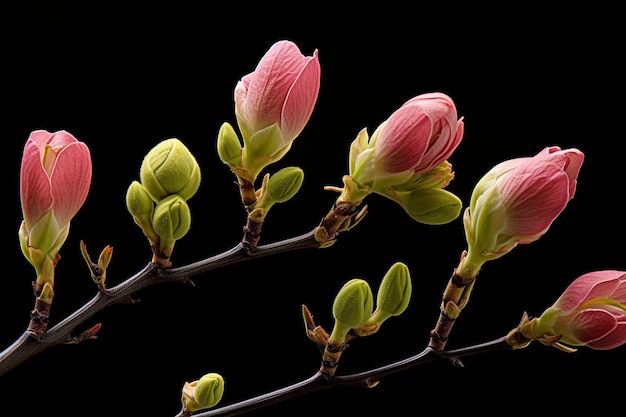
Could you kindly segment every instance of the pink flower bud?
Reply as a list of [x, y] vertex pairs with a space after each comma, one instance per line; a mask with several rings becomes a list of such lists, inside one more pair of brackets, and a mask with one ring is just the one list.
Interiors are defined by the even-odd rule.
[[288, 150], [292, 142], [303, 130], [311, 115], [318, 96], [320, 85], [320, 67], [317, 50], [310, 56], [304, 56], [293, 42], [283, 40], [275, 43], [262, 58], [253, 72], [241, 78], [234, 90], [235, 111], [237, 122], [244, 140], [246, 154], [249, 159], [281, 156]]
[[533, 330], [537, 337], [561, 336], [558, 342], [572, 346], [587, 346], [593, 349], [604, 350], [616, 348], [626, 343], [626, 272], [615, 270], [602, 270], [585, 274], [574, 280], [553, 305], [549, 308], [539, 317]]
[[477, 273], [481, 264], [487, 260], [498, 258], [511, 250], [518, 244], [525, 244], [535, 241], [545, 234], [553, 222], [573, 197], [576, 189], [577, 179], [584, 157], [583, 153], [576, 149], [561, 150], [557, 145], [544, 149], [533, 157], [517, 158], [500, 163], [490, 170], [477, 184], [472, 194], [469, 206], [464, 213], [464, 223], [468, 247], [468, 251], [465, 262], [473, 265], [473, 274]]
[[[455, 105], [450, 96], [437, 92], [419, 95], [407, 101], [376, 129], [369, 140], [361, 133], [357, 139], [358, 143], [353, 143], [350, 158], [350, 175], [363, 187], [368, 187], [375, 191], [380, 191], [390, 187], [401, 188], [404, 183], [414, 187], [419, 186], [419, 176], [435, 168], [447, 160], [458, 146], [462, 138], [464, 130], [464, 120], [458, 118]], [[442, 184], [447, 185], [448, 181]]]
[[67, 237], [70, 222], [85, 202], [89, 190], [92, 174], [92, 165], [89, 148], [66, 131], [49, 132], [44, 130], [38, 130], [31, 133], [24, 148], [21, 166], [20, 181], [20, 195], [24, 220], [20, 232], [20, 238], [23, 249], [33, 247], [54, 258]]

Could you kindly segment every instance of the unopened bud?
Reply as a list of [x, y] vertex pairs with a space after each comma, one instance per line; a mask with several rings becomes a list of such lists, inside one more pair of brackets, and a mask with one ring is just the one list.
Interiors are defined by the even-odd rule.
[[191, 223], [191, 215], [189, 207], [184, 198], [177, 194], [173, 194], [166, 197], [159, 202], [156, 206], [153, 218], [153, 228], [162, 240], [174, 241], [180, 239], [189, 231]]
[[339, 344], [344, 342], [345, 337], [350, 330], [358, 327], [368, 319], [372, 313], [374, 304], [372, 291], [368, 283], [364, 280], [356, 278], [347, 282], [339, 291], [334, 301], [332, 310], [335, 321], [335, 325], [329, 339], [330, 344]]
[[192, 412], [213, 407], [221, 401], [224, 391], [224, 381], [222, 376], [216, 373], [208, 373], [196, 381], [185, 383], [182, 392], [182, 397], [183, 411], [188, 412]]
[[199, 166], [195, 158], [188, 149], [179, 139], [171, 138], [158, 143], [145, 157], [140, 168], [140, 178], [142, 184], [155, 202], [159, 201], [169, 195], [176, 194], [187, 200], [193, 196], [199, 187], [201, 175]]

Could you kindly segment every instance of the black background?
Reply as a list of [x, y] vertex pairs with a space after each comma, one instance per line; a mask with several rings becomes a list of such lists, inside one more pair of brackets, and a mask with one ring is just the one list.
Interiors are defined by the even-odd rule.
[[[87, 201], [74, 220], [58, 266], [51, 322], [57, 322], [87, 301], [96, 293], [78, 249], [83, 239], [94, 257], [106, 244], [115, 247], [109, 275], [111, 287], [142, 268], [151, 259], [148, 244], [124, 207], [125, 188], [137, 178], [142, 157], [161, 140], [176, 137], [183, 141], [199, 161], [203, 177], [199, 191], [190, 201], [193, 218], [191, 232], [177, 243], [172, 261], [176, 267], [223, 252], [239, 242], [245, 217], [231, 173], [216, 155], [216, 135], [223, 122], [235, 123], [232, 92], [238, 78], [252, 71], [260, 58], [276, 40], [291, 39], [308, 56], [317, 48], [322, 68], [320, 96], [311, 120], [286, 157], [269, 170], [295, 164], [306, 171], [302, 189], [292, 201], [274, 207], [264, 226], [261, 245], [313, 230], [338, 196], [322, 187], [342, 184], [350, 142], [364, 126], [371, 132], [407, 99], [424, 92], [441, 91], [451, 95], [465, 120], [466, 136], [450, 160], [457, 176], [448, 188], [467, 204], [474, 184], [490, 167], [505, 159], [533, 155], [548, 145], [580, 148], [586, 155], [575, 197], [544, 237], [484, 266], [469, 303], [454, 328], [448, 347], [456, 348], [499, 338], [515, 326], [524, 311], [538, 316], [576, 276], [596, 269], [625, 269], [624, 257], [623, 152], [624, 67], [621, 58], [623, 28], [615, 25], [618, 12], [607, 10], [463, 9], [427, 10], [419, 4], [347, 11], [310, 6], [189, 5], [185, 1], [140, 7], [93, 2], [79, 7], [56, 1], [42, 5], [30, 2], [6, 15], [8, 29], [3, 36], [3, 136], [4, 220], [0, 225], [5, 243], [0, 308], [0, 346], [8, 346], [26, 329], [33, 300], [31, 285], [33, 271], [19, 250], [17, 231], [20, 223], [19, 172], [22, 148], [32, 129], [67, 130], [89, 146], [93, 159], [93, 182]], [[396, 261], [406, 262], [413, 276], [413, 300], [404, 315], [389, 320], [378, 334], [352, 342], [338, 370], [341, 375], [396, 361], [421, 351], [436, 320], [441, 293], [465, 246], [461, 218], [441, 227], [416, 224], [395, 204], [374, 194], [368, 197], [369, 215], [329, 249], [298, 251], [235, 265], [194, 277], [195, 287], [173, 284], [155, 285], [136, 294], [139, 304], [110, 306], [84, 325], [102, 324], [98, 340], [50, 348], [0, 377], [0, 415], [17, 408], [22, 414], [175, 416], [180, 408], [180, 387], [207, 372], [220, 372], [226, 380], [225, 405], [305, 379], [319, 368], [320, 354], [304, 334], [300, 305], [306, 304], [327, 331], [332, 327], [331, 305], [335, 293], [348, 278], [363, 277], [375, 288], [387, 269]], [[606, 412], [617, 411], [623, 384], [613, 382], [625, 374], [624, 348], [600, 352], [584, 348], [570, 355], [537, 343], [523, 350], [501, 352], [466, 358], [463, 370], [442, 364], [428, 365], [385, 378], [376, 388], [337, 388], [295, 398], [248, 415], [271, 415], [283, 412], [368, 415], [437, 412], [570, 412], [589, 405]]]

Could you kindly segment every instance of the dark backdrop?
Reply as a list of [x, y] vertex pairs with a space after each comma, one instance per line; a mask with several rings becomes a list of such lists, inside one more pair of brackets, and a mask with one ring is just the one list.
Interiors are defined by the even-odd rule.
[[[30, 2], [5, 17], [11, 22], [3, 39], [3, 136], [4, 220], [0, 225], [5, 243], [0, 309], [0, 346], [8, 346], [26, 329], [33, 300], [31, 285], [34, 273], [19, 251], [17, 231], [22, 218], [19, 203], [19, 167], [23, 145], [32, 129], [67, 130], [89, 145], [93, 158], [93, 183], [87, 202], [74, 220], [59, 263], [51, 321], [56, 323], [96, 293], [78, 249], [82, 239], [95, 257], [106, 244], [115, 247], [108, 279], [113, 286], [142, 268], [150, 259], [150, 248], [125, 208], [125, 188], [137, 178], [142, 157], [161, 140], [177, 136], [191, 149], [202, 169], [202, 184], [191, 201], [192, 229], [177, 245], [172, 261], [178, 266], [220, 253], [238, 244], [245, 218], [232, 175], [216, 154], [216, 135], [223, 121], [235, 124], [232, 89], [277, 39], [292, 39], [307, 56], [318, 48], [322, 71], [320, 96], [311, 120], [287, 156], [272, 169], [295, 164], [306, 171], [302, 189], [291, 202], [275, 206], [264, 226], [261, 244], [310, 232], [338, 196], [322, 187], [342, 184], [350, 142], [364, 126], [371, 132], [407, 99], [424, 92], [443, 91], [454, 99], [467, 127], [463, 141], [450, 160], [457, 176], [449, 187], [467, 204], [475, 181], [498, 161], [531, 155], [550, 145], [580, 148], [586, 155], [576, 196], [544, 237], [484, 266], [468, 306], [455, 326], [448, 347], [455, 348], [497, 339], [515, 326], [524, 311], [537, 316], [556, 299], [569, 282], [581, 274], [598, 269], [624, 269], [624, 237], [622, 124], [624, 83], [620, 50], [623, 28], [615, 26], [612, 10], [492, 10], [426, 10], [421, 6], [386, 6], [385, 10], [324, 10], [312, 5], [278, 11], [276, 6], [193, 6], [178, 2], [146, 7], [112, 6], [110, 2], [80, 7], [57, 1], [40, 5]], [[304, 334], [300, 305], [306, 304], [327, 331], [332, 327], [331, 305], [335, 292], [350, 278], [361, 277], [375, 287], [392, 263], [403, 260], [413, 273], [414, 296], [405, 314], [388, 321], [377, 335], [354, 341], [342, 359], [339, 375], [396, 361], [421, 351], [436, 320], [441, 293], [465, 245], [461, 218], [436, 228], [415, 223], [396, 204], [372, 194], [366, 219], [329, 249], [300, 251], [251, 261], [194, 277], [195, 286], [160, 284], [136, 293], [139, 304], [111, 306], [85, 324], [103, 323], [98, 340], [50, 348], [0, 378], [0, 414], [20, 408], [23, 414], [174, 416], [179, 411], [181, 385], [213, 370], [226, 378], [224, 405], [305, 379], [319, 369], [320, 354]], [[306, 395], [251, 414], [262, 416], [282, 412], [369, 415], [384, 409], [390, 415], [435, 412], [572, 411], [587, 405], [616, 412], [614, 397], [623, 391], [613, 380], [624, 375], [624, 348], [601, 352], [584, 348], [570, 355], [537, 343], [523, 350], [501, 352], [466, 358], [463, 370], [442, 364], [428, 365], [385, 378], [375, 389], [341, 388]]]

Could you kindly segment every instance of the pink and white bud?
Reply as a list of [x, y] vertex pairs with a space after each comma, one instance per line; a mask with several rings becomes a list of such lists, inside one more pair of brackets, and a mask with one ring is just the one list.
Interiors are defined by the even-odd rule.
[[39, 270], [44, 268], [41, 259], [41, 253], [54, 260], [60, 248], [65, 241], [69, 232], [70, 222], [85, 202], [90, 186], [92, 174], [92, 163], [89, 150], [85, 144], [66, 131], [49, 132], [44, 130], [36, 130], [31, 133], [24, 147], [20, 175], [20, 189], [21, 205], [24, 219], [21, 225], [19, 235], [21, 247], [26, 258]]
[[548, 338], [559, 336], [558, 342], [572, 346], [586, 346], [598, 350], [606, 350], [616, 348], [626, 343], [626, 272], [617, 270], [601, 270], [583, 274], [571, 283], [553, 305], [546, 310], [536, 321], [533, 330], [537, 338]]
[[503, 256], [519, 244], [526, 244], [535, 241], [545, 234], [558, 215], [562, 212], [575, 193], [578, 175], [584, 159], [583, 153], [576, 149], [563, 150], [556, 146], [545, 148], [533, 157], [525, 157], [508, 160], [493, 167], [476, 185], [464, 214], [464, 225], [468, 248], [467, 256], [463, 260], [462, 275], [474, 276], [485, 261]]
[[243, 154], [243, 164], [255, 177], [263, 167], [281, 158], [290, 148], [293, 141], [302, 131], [310, 118], [319, 94], [320, 82], [320, 67], [317, 50], [310, 56], [304, 56], [294, 42], [284, 40], [274, 43], [259, 62], [255, 70], [241, 78], [237, 84], [234, 93], [236, 119], [244, 141]]
[[[351, 147], [350, 158], [350, 175], [361, 187], [369, 189], [373, 192], [381, 192], [391, 187], [402, 190], [414, 189], [420, 186], [420, 176], [439, 166], [448, 159], [461, 142], [464, 130], [464, 121], [458, 117], [456, 107], [452, 99], [443, 93], [435, 92], [419, 95], [407, 101], [376, 129], [369, 139], [365, 131], [361, 132]], [[440, 184], [445, 186], [449, 181]]]

